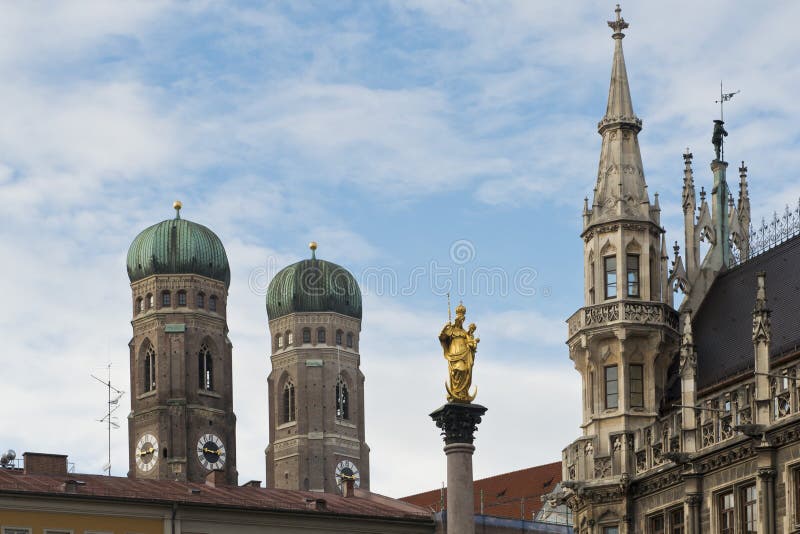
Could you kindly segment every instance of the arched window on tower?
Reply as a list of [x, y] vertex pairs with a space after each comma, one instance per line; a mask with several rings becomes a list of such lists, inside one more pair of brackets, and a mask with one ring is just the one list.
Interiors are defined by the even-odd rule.
[[295, 403], [295, 388], [293, 383], [290, 379], [284, 386], [283, 391], [281, 407], [282, 411], [281, 418], [282, 423], [286, 423], [294, 421], [296, 420], [295, 411], [296, 410]]
[[143, 386], [144, 392], [154, 391], [156, 388], [156, 354], [152, 346], [149, 346], [145, 354], [143, 365]]
[[324, 328], [319, 328], [317, 332], [317, 342], [320, 343], [326, 343], [326, 332]]
[[184, 290], [180, 290], [177, 294], [177, 305], [180, 306], [186, 306], [187, 302], [186, 293]]
[[197, 308], [201, 309], [205, 307], [205, 295], [202, 291], [197, 294], [197, 301], [196, 299], [197, 304]]
[[199, 388], [208, 391], [213, 391], [214, 387], [213, 386], [213, 359], [212, 354], [207, 344], [204, 343], [201, 347], [198, 357], [199, 381]]
[[209, 310], [213, 312], [216, 312], [217, 308], [217, 296], [213, 295], [209, 297]]
[[335, 342], [336, 346], [341, 346], [343, 341], [342, 339], [343, 333], [341, 330], [337, 330], [335, 334]]
[[162, 307], [170, 307], [171, 305], [171, 295], [169, 291], [163, 291], [162, 294]]
[[136, 301], [135, 310], [136, 314], [142, 313], [144, 310], [144, 301], [142, 297], [138, 297]]
[[311, 341], [311, 330], [308, 328], [304, 328], [302, 332], [302, 339], [303, 343], [310, 343]]
[[276, 347], [279, 349], [283, 348], [283, 339], [281, 335], [277, 333], [276, 338]]
[[292, 345], [293, 343], [293, 335], [292, 331], [287, 331], [285, 335], [286, 341], [286, 346], [288, 347]]
[[148, 310], [153, 308], [154, 306], [154, 298], [153, 294], [147, 294], [145, 301], [145, 305]]
[[337, 380], [336, 391], [336, 415], [338, 419], [342, 419], [349, 420], [349, 392], [346, 384], [340, 375]]
[[349, 332], [346, 337], [346, 344], [347, 348], [353, 348], [354, 344], [354, 338], [353, 333]]

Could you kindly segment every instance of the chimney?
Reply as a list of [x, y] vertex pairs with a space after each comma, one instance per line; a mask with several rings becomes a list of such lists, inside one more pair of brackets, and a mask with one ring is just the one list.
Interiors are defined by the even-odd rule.
[[355, 482], [354, 478], [349, 477], [345, 477], [344, 492], [344, 497], [349, 498], [354, 497], [355, 493], [354, 488], [355, 490]]
[[218, 487], [227, 485], [224, 471], [219, 469], [211, 471], [207, 476], [205, 480], [205, 484], [210, 487]]
[[66, 476], [68, 472], [67, 465], [67, 456], [65, 455], [26, 452], [23, 454], [24, 462], [24, 474], [29, 475], [49, 475]]

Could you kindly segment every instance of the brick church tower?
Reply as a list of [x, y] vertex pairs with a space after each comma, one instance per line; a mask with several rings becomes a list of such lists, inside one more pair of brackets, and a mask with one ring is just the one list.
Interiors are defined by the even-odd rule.
[[228, 483], [237, 484], [235, 429], [236, 418], [233, 412], [231, 366], [232, 346], [227, 334], [226, 307], [230, 275], [228, 260], [220, 239], [208, 228], [180, 217], [181, 203], [175, 202], [176, 218], [158, 223], [142, 231], [133, 241], [128, 251], [127, 268], [131, 284], [133, 303], [133, 337], [130, 342], [131, 410], [129, 417], [129, 477], [164, 479], [200, 482], [213, 470], [221, 470]]
[[369, 448], [365, 442], [364, 407], [364, 376], [360, 370], [359, 340], [362, 312], [361, 292], [354, 277], [343, 267], [316, 258], [316, 243], [311, 243], [312, 257], [289, 266], [277, 273], [268, 286], [267, 305], [272, 352], [272, 370], [268, 379], [269, 417], [269, 444], [266, 450], [266, 487], [332, 492], [341, 491], [345, 478], [354, 478], [356, 485], [369, 490]]

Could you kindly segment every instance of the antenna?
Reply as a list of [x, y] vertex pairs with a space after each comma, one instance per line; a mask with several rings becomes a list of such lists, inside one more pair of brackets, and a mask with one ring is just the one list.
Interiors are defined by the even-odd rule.
[[720, 120], [722, 121], [724, 120], [723, 113], [723, 103], [731, 100], [735, 94], [740, 93], [740, 90], [735, 91], [730, 93], [723, 93], [723, 84], [721, 80], [720, 85], [720, 99], [714, 102], [720, 104]]
[[[115, 422], [116, 418], [111, 415], [119, 408], [119, 401], [124, 394], [124, 392], [112, 386], [111, 381], [111, 362], [107, 366], [107, 382], [92, 374], [90, 376], [104, 385], [107, 389], [107, 411], [105, 416], [97, 421], [107, 424], [108, 440], [108, 459], [107, 464], [103, 465], [102, 470], [107, 472], [107, 476], [111, 476], [111, 433], [112, 427], [117, 430], [120, 426]], [[112, 397], [112, 390], [115, 395]]]

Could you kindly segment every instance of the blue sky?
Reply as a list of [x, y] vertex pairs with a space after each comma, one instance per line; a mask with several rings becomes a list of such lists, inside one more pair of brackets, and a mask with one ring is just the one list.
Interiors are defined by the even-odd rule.
[[[183, 216], [213, 228], [225, 243], [233, 270], [229, 314], [234, 363], [240, 480], [263, 479], [267, 430], [266, 377], [269, 367], [263, 288], [274, 270], [307, 255], [307, 241], [319, 241], [319, 256], [342, 264], [366, 281], [370, 272], [393, 272], [398, 281], [418, 280], [417, 289], [400, 294], [366, 284], [361, 360], [367, 379], [367, 429], [374, 490], [394, 497], [438, 487], [445, 476], [441, 442], [427, 414], [444, 401], [445, 366], [435, 338], [447, 314], [444, 292], [431, 290], [431, 271], [450, 268], [450, 281], [488, 271], [524, 278], [524, 291], [453, 287], [453, 299], [463, 298], [482, 338], [475, 380], [488, 413], [478, 433], [475, 472], [480, 477], [560, 459], [560, 449], [579, 434], [579, 381], [564, 346], [565, 319], [582, 304], [580, 210], [595, 181], [600, 142], [595, 125], [604, 113], [613, 45], [607, 25], [615, 5], [581, 2], [387, 0], [371, 2], [135, 2], [5, 3], [0, 18], [0, 247], [4, 258], [0, 289], [7, 301], [1, 312], [5, 351], [0, 387], [14, 422], [0, 434], [0, 448], [68, 453], [80, 472], [98, 472], [104, 462], [103, 389], [88, 376], [112, 361], [113, 379], [127, 390], [131, 302], [124, 260], [129, 243], [142, 228], [172, 216], [172, 200], [183, 200]], [[731, 183], [740, 159], [748, 162], [755, 219], [796, 202], [800, 103], [796, 97], [799, 41], [791, 25], [800, 15], [797, 3], [715, 3], [623, 4], [623, 16], [631, 23], [624, 44], [635, 110], [645, 123], [640, 139], [649, 193], [660, 192], [664, 223], [671, 240], [681, 236], [679, 197], [685, 147], [695, 152], [695, 179], [710, 188], [711, 129], [719, 80], [740, 92], [726, 110]], [[113, 473], [127, 472], [126, 427], [114, 433]]]

